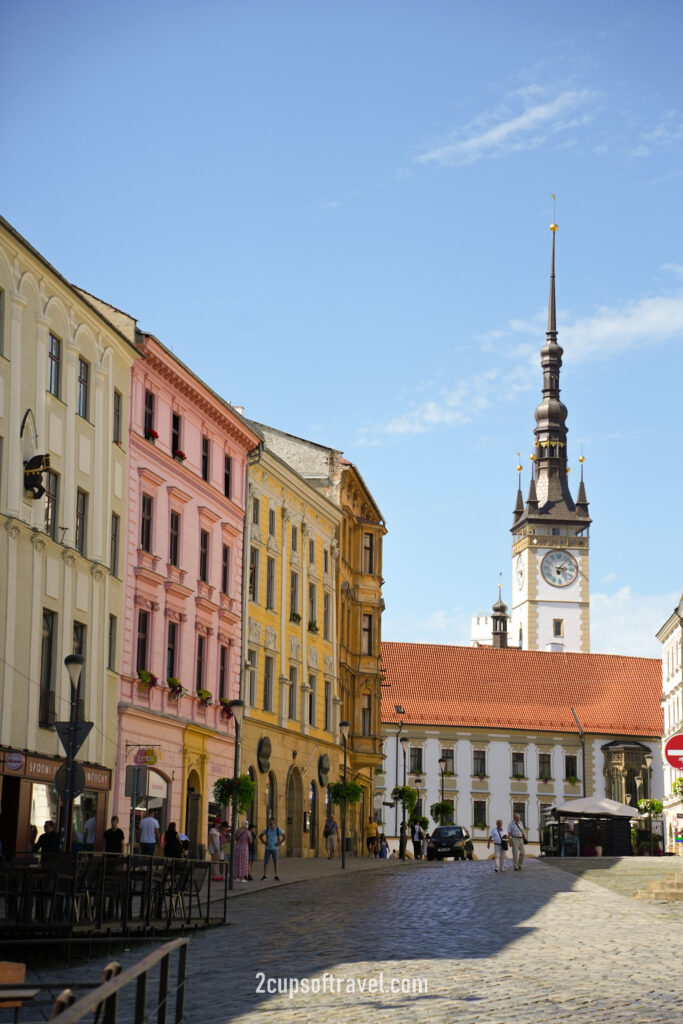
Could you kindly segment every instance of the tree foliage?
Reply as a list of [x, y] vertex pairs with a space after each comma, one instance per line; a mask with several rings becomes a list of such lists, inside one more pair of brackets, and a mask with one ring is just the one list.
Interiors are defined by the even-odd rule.
[[430, 813], [432, 818], [442, 824], [449, 824], [453, 823], [454, 815], [454, 805], [452, 800], [445, 800], [430, 805]]
[[417, 790], [409, 786], [397, 786], [392, 790], [391, 797], [395, 802], [402, 802], [405, 813], [410, 816], [416, 807], [419, 795]]
[[222, 808], [234, 803], [239, 814], [247, 811], [253, 800], [255, 788], [255, 783], [247, 773], [235, 778], [222, 777], [216, 780], [213, 789], [214, 799]]
[[329, 786], [330, 798], [332, 803], [339, 806], [355, 804], [359, 802], [362, 796], [362, 787], [357, 782], [339, 782], [333, 783]]

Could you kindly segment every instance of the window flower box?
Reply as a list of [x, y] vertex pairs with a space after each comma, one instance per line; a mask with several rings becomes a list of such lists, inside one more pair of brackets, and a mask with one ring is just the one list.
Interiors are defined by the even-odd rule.
[[308, 631], [314, 634], [318, 634], [318, 626], [316, 621], [314, 619], [308, 623]]
[[231, 705], [232, 703], [229, 699], [225, 698], [220, 698], [219, 704], [220, 704], [221, 715], [228, 721], [234, 717]]
[[205, 708], [211, 705], [213, 696], [211, 692], [203, 688], [201, 688], [196, 691], [196, 695], [201, 705]]
[[167, 679], [167, 683], [169, 690], [169, 698], [175, 701], [179, 701], [182, 697], [185, 691], [184, 688], [178, 679], [174, 677], [170, 677]]
[[157, 677], [152, 673], [143, 669], [138, 672], [138, 689], [142, 692], [147, 692], [157, 686], [158, 681]]
[[179, 450], [173, 450], [173, 458], [177, 461], [182, 463], [186, 460], [187, 456], [183, 451]]
[[159, 436], [158, 432], [155, 429], [151, 428], [145, 430], [145, 438], [153, 444]]
[[291, 612], [290, 615], [290, 621], [297, 624], [301, 622], [301, 616], [299, 613], [295, 612]]

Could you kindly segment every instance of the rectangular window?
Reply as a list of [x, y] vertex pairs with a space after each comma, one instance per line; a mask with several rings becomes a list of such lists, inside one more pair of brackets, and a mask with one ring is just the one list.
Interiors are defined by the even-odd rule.
[[372, 614], [363, 614], [362, 619], [362, 653], [365, 655], [370, 655], [373, 653], [372, 640]]
[[309, 556], [308, 560], [310, 565], [314, 565], [315, 561], [315, 542], [312, 538], [309, 541]]
[[291, 544], [292, 552], [298, 552], [298, 527], [293, 525], [291, 531]]
[[276, 567], [274, 558], [268, 557], [267, 560], [266, 583], [266, 608], [271, 610], [275, 608], [275, 575]]
[[324, 573], [329, 574], [329, 548], [324, 548], [323, 556], [324, 560]]
[[525, 760], [524, 753], [520, 752], [512, 752], [512, 776], [516, 778], [521, 778], [525, 777]]
[[363, 546], [363, 572], [367, 574], [372, 574], [374, 571], [373, 544], [374, 538], [372, 533], [364, 533]]
[[486, 801], [482, 800], [475, 800], [473, 803], [473, 826], [483, 828], [487, 826], [487, 808]]
[[513, 802], [513, 814], [519, 814], [523, 828], [525, 826], [526, 812], [526, 804], [523, 802]]
[[73, 625], [72, 646], [72, 653], [74, 654], [81, 655], [85, 660], [86, 654], [86, 635], [87, 627], [82, 623], [74, 621]]
[[151, 496], [143, 493], [141, 505], [141, 517], [140, 546], [143, 551], [147, 552], [151, 552], [151, 536], [152, 522], [153, 500]]
[[122, 428], [122, 394], [115, 389], [113, 393], [113, 423], [112, 432], [113, 442], [117, 444], [121, 444]]
[[199, 574], [199, 578], [203, 583], [208, 583], [208, 567], [209, 545], [209, 533], [204, 530], [200, 530]]
[[252, 707], [256, 707], [257, 695], [257, 652], [249, 648], [247, 656], [247, 688], [249, 703]]
[[119, 546], [120, 524], [120, 518], [116, 513], [112, 513], [111, 522], [110, 555], [110, 570], [111, 574], [118, 577], [119, 573]]
[[362, 736], [368, 737], [372, 735], [371, 708], [371, 698], [369, 694], [362, 694], [361, 701], [361, 732]]
[[145, 390], [144, 417], [144, 432], [146, 437], [154, 431], [154, 406], [155, 404], [154, 393], [148, 390]]
[[312, 727], [316, 727], [316, 700], [317, 680], [315, 674], [309, 674], [309, 681], [308, 708], [308, 724]]
[[89, 402], [89, 364], [85, 361], [79, 358], [78, 367], [78, 388], [77, 411], [78, 415], [84, 419], [88, 419]]
[[290, 666], [289, 675], [290, 682], [289, 693], [289, 700], [288, 717], [292, 720], [297, 720], [298, 682], [298, 672], [296, 666]]
[[473, 750], [473, 776], [486, 776], [486, 750]]
[[140, 609], [138, 612], [137, 635], [136, 656], [136, 669], [138, 672], [142, 670], [147, 670], [148, 636], [149, 636], [149, 612]]
[[117, 618], [113, 615], [109, 615], [108, 647], [108, 658], [107, 665], [109, 670], [116, 671], [117, 629]]
[[329, 732], [332, 730], [332, 684], [329, 680], [325, 682], [324, 699], [324, 729]]
[[172, 417], [172, 427], [171, 448], [174, 456], [182, 450], [181, 441], [181, 418], [179, 414], [173, 412]]
[[223, 544], [222, 549], [221, 582], [221, 592], [227, 596], [229, 593], [230, 555], [230, 549], [228, 545]]
[[292, 619], [299, 616], [299, 577], [297, 572], [290, 572], [290, 619]]
[[210, 439], [206, 436], [202, 436], [202, 459], [201, 461], [202, 477], [205, 481], [209, 481], [210, 465]]
[[169, 621], [167, 631], [166, 673], [166, 679], [172, 678], [176, 678], [177, 656], [177, 623]]
[[250, 550], [249, 577], [249, 599], [255, 603], [258, 603], [258, 586], [259, 564], [259, 552], [257, 548], [252, 547]]
[[86, 552], [87, 516], [87, 495], [83, 490], [77, 489], [76, 510], [75, 537], [75, 547], [78, 552], [85, 556]]
[[552, 775], [551, 766], [551, 753], [539, 753], [538, 758], [538, 775], [539, 779], [550, 779]]
[[44, 476], [46, 491], [45, 522], [45, 531], [51, 539], [58, 540], [58, 489], [59, 479], [58, 474], [49, 469]]
[[576, 755], [565, 755], [565, 779], [569, 779], [578, 778], [578, 761]]
[[55, 666], [56, 614], [43, 608], [43, 617], [41, 651], [40, 704], [39, 713], [39, 724], [45, 727], [53, 725], [56, 720], [55, 707]]
[[324, 639], [329, 640], [331, 639], [331, 598], [330, 594], [326, 592], [323, 598], [323, 635]]
[[258, 526], [260, 522], [260, 502], [259, 498], [255, 497], [252, 500], [252, 524]]
[[413, 747], [411, 746], [409, 750], [409, 771], [412, 773], [421, 773], [423, 768], [422, 763], [422, 756], [423, 752], [421, 747]]
[[231, 484], [232, 480], [232, 457], [225, 455], [224, 458], [224, 495], [230, 499], [232, 496]]
[[196, 674], [195, 683], [196, 690], [203, 689], [204, 671], [205, 641], [204, 636], [198, 634], [197, 639]]
[[50, 333], [49, 340], [49, 356], [48, 379], [48, 389], [51, 394], [58, 398], [60, 397], [61, 361], [61, 340]]
[[275, 509], [270, 508], [268, 512], [268, 533], [270, 537], [275, 537], [276, 531], [276, 516]]
[[264, 682], [263, 705], [264, 710], [269, 711], [273, 711], [273, 691], [274, 669], [274, 659], [269, 656], [265, 656], [264, 663]]
[[309, 583], [308, 606], [309, 628], [315, 624], [317, 629], [317, 589], [316, 584]]
[[564, 621], [561, 619], [553, 619], [553, 637], [564, 637]]
[[178, 568], [179, 562], [179, 542], [180, 520], [180, 514], [175, 511], [171, 511], [170, 516], [169, 553], [169, 564]]
[[219, 649], [219, 692], [218, 694], [219, 700], [227, 699], [228, 691], [228, 648], [222, 644]]
[[454, 748], [443, 748], [441, 751], [441, 758], [445, 763], [441, 767], [443, 770], [444, 774], [454, 774]]

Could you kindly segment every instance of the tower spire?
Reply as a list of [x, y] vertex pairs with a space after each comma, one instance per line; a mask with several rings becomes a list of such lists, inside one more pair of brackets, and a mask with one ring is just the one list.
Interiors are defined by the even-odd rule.
[[556, 321], [555, 275], [555, 234], [558, 229], [558, 225], [553, 222], [550, 227], [552, 234], [552, 244], [551, 265], [550, 280], [549, 301], [547, 334], [556, 336], [557, 332]]

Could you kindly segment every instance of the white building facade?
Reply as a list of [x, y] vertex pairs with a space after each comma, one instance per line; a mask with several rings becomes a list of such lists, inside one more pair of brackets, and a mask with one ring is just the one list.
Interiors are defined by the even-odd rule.
[[[662, 692], [663, 724], [662, 751], [669, 738], [683, 732], [683, 596], [681, 602], [656, 635], [662, 644]], [[663, 766], [663, 799], [667, 850], [683, 856], [683, 842], [676, 842], [677, 836], [683, 836], [683, 797], [673, 791], [674, 782], [683, 777], [683, 771], [679, 771], [664, 761]]]

